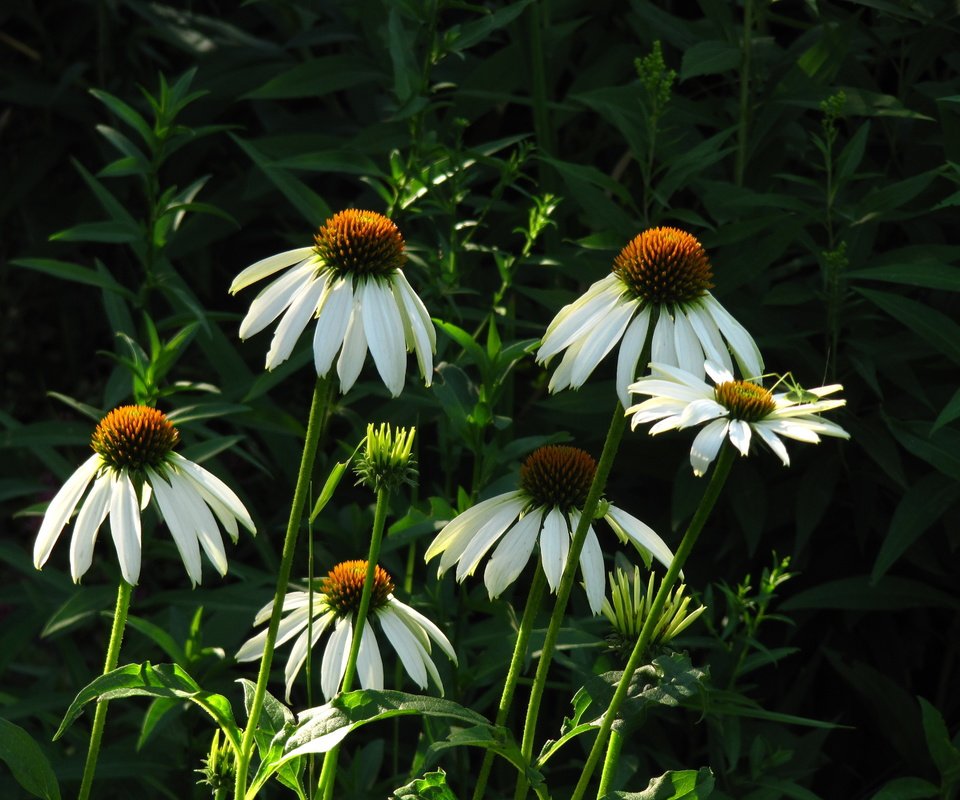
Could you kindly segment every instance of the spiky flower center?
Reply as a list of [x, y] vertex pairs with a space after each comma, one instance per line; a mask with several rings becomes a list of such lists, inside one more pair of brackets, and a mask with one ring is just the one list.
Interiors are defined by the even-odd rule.
[[520, 470], [520, 488], [539, 506], [551, 507], [558, 506], [564, 511], [583, 507], [596, 471], [596, 461], [584, 450], [569, 446], [549, 445], [537, 449], [527, 457]]
[[325, 222], [315, 235], [315, 250], [319, 257], [339, 276], [386, 276], [401, 268], [406, 260], [403, 237], [395, 224], [388, 218], [376, 212], [351, 209], [339, 212]]
[[112, 410], [99, 423], [91, 439], [91, 448], [102, 457], [109, 466], [116, 470], [138, 471], [148, 466], [156, 468], [160, 466], [179, 440], [179, 433], [162, 412], [150, 407], [141, 405], [126, 405]]
[[705, 250], [695, 237], [684, 231], [670, 227], [659, 227], [644, 231], [633, 239], [614, 259], [613, 271], [627, 287], [633, 296], [651, 303], [686, 303], [700, 297], [712, 287], [712, 269]]
[[[352, 560], [338, 563], [321, 582], [320, 589], [325, 596], [329, 606], [342, 616], [352, 612], [356, 612], [359, 608], [368, 565], [367, 560]], [[374, 610], [385, 605], [388, 597], [393, 592], [394, 586], [391, 576], [377, 564], [375, 569], [370, 608]]]
[[722, 383], [715, 387], [715, 397], [717, 402], [729, 410], [731, 417], [748, 422], [753, 422], [766, 418], [776, 407], [772, 392], [756, 384], [746, 381], [735, 380]]

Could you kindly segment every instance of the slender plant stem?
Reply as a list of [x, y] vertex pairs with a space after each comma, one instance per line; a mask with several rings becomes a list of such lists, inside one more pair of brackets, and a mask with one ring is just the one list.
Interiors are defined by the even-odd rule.
[[737, 186], [743, 185], [747, 156], [750, 103], [750, 85], [751, 51], [752, 44], [754, 0], [744, 0], [744, 17], [741, 56], [739, 109], [739, 116], [737, 136], [737, 147], [735, 167], [735, 181]]
[[[579, 564], [579, 559], [588, 530], [596, 512], [626, 426], [626, 419], [623, 408], [618, 400], [615, 408], [599, 462], [570, 547], [566, 563], [557, 592], [557, 598], [546, 633], [543, 647], [529, 698], [521, 747], [522, 754], [528, 761], [532, 758], [537, 719], [550, 665]], [[529, 788], [526, 779], [521, 775], [517, 785], [516, 800], [523, 800]]]
[[[549, 3], [544, 0], [534, 0], [529, 9], [529, 48], [532, 83], [532, 99], [535, 135], [537, 144], [541, 152], [548, 156], [552, 156], [556, 150], [554, 143], [554, 130], [550, 122], [547, 86], [545, 56], [542, 37], [542, 32], [549, 22]], [[546, 163], [541, 161], [540, 170], [542, 187], [546, 173]]]
[[[341, 692], [345, 693], [351, 690], [356, 670], [356, 664], [371, 601], [376, 567], [383, 535], [389, 502], [389, 492], [381, 487], [377, 492], [374, 522], [367, 562], [367, 569], [356, 619], [354, 624], [350, 649], [341, 686]], [[325, 753], [319, 783], [324, 800], [330, 800], [333, 794], [339, 751], [338, 745]]]
[[[119, 585], [111, 632], [106, 655], [103, 674], [107, 674], [116, 668], [129, 608], [132, 586], [122, 579]], [[100, 699], [97, 703], [78, 799], [85, 800], [89, 797], [93, 781], [106, 719], [108, 701]]]
[[623, 745], [623, 737], [615, 730], [611, 730], [609, 743], [601, 775], [600, 784], [598, 791], [598, 798], [607, 794], [611, 789], [611, 785], [616, 769], [617, 764]]
[[301, 522], [311, 480], [318, 442], [325, 427], [333, 382], [328, 378], [318, 376], [314, 388], [302, 456], [286, 531], [278, 574], [273, 607], [254, 694], [236, 763], [235, 800], [244, 800], [247, 786], [247, 776], [255, 740], [254, 736], [262, 709], [270, 673], [276, 640], [283, 609], [283, 601], [288, 585]]
[[620, 707], [627, 696], [632, 678], [644, 659], [665, 602], [696, 542], [720, 494], [733, 462], [734, 452], [730, 444], [724, 441], [710, 481], [664, 577], [610, 704], [604, 715], [602, 723], [571, 800], [582, 800], [593, 772], [599, 760]]
[[[313, 524], [308, 516], [307, 528], [308, 532], [308, 574], [307, 578], [308, 596], [307, 637], [307, 645], [305, 665], [305, 672], [307, 688], [307, 705], [310, 709], [314, 706], [313, 695], [312, 649], [314, 642], [313, 628], [314, 624], [314, 601], [315, 597], [314, 584], [314, 535]], [[314, 786], [315, 754], [310, 753], [308, 759], [308, 786]], [[313, 503], [312, 485], [309, 499], [311, 504]]]
[[[539, 562], [530, 588], [524, 611], [517, 633], [515, 646], [509, 667], [495, 721], [496, 726], [504, 725], [511, 707], [516, 686], [522, 670], [534, 621], [541, 605], [546, 583], [545, 575]], [[487, 749], [478, 775], [472, 800], [482, 800], [494, 759], [494, 752]]]

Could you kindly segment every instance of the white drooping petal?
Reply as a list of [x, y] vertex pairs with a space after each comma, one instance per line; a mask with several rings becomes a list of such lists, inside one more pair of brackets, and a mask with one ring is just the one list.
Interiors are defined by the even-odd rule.
[[425, 559], [429, 560], [438, 554], [442, 553], [438, 574], [442, 574], [459, 560], [475, 536], [496, 532], [498, 537], [521, 512], [526, 502], [519, 491], [512, 491], [482, 502], [457, 517], [441, 530], [426, 552]]
[[415, 609], [397, 600], [392, 595], [388, 595], [388, 605], [413, 629], [419, 626], [443, 651], [455, 664], [459, 661], [450, 642], [437, 625]]
[[221, 575], [225, 575], [228, 569], [228, 561], [219, 528], [212, 513], [192, 484], [178, 472], [172, 470], [168, 471], [168, 479], [175, 498], [180, 505], [185, 520], [194, 530], [202, 548], [213, 565]]
[[249, 513], [239, 498], [227, 484], [206, 469], [175, 452], [169, 455], [177, 467], [183, 472], [201, 489], [216, 497], [245, 528], [252, 533], [256, 534], [256, 528]]
[[668, 308], [662, 306], [653, 332], [651, 348], [651, 358], [653, 362], [669, 365], [674, 365], [678, 364], [674, 338], [674, 325], [672, 317]]
[[615, 275], [611, 273], [591, 286], [587, 291], [572, 303], [562, 308], [548, 326], [536, 356], [536, 362], [542, 363], [570, 345], [593, 327], [617, 303], [624, 290], [623, 285]]
[[709, 360], [704, 363], [704, 369], [711, 379], [717, 385], [734, 381], [733, 372], [718, 364]]
[[731, 442], [740, 452], [744, 456], [748, 455], [751, 436], [751, 426], [745, 421], [737, 419], [731, 419], [728, 428], [728, 435]]
[[112, 477], [110, 516], [111, 533], [118, 556], [122, 575], [127, 583], [134, 585], [138, 582], [141, 564], [141, 524], [138, 500], [132, 481], [124, 470]]
[[429, 313], [418, 294], [414, 291], [403, 272], [398, 270], [391, 278], [394, 289], [399, 289], [404, 298], [404, 306], [410, 310], [411, 318], [415, 315], [420, 321], [429, 341], [431, 353], [436, 350], [436, 331]]
[[782, 440], [770, 429], [761, 422], [753, 426], [757, 434], [771, 449], [780, 459], [784, 466], [790, 466], [790, 460], [788, 452]]
[[315, 368], [318, 376], [325, 376], [330, 370], [334, 358], [342, 346], [352, 310], [354, 297], [352, 281], [341, 278], [329, 282], [327, 294], [322, 298], [317, 312], [318, 316], [314, 334], [313, 344]]
[[[427, 387], [432, 384], [435, 331], [432, 321], [428, 317], [424, 320], [425, 311], [421, 314], [422, 303], [417, 306], [409, 296], [412, 292], [405, 280], [401, 282], [395, 278], [391, 282], [391, 288], [397, 303], [403, 325], [406, 348], [415, 352], [421, 374]], [[396, 274], [402, 277], [402, 272]]]
[[[293, 683], [306, 661], [308, 650], [307, 642], [308, 636], [306, 609], [297, 619], [297, 625], [284, 631], [284, 624], [287, 620], [281, 620], [280, 632], [285, 634], [282, 638], [279, 634], [275, 646], [279, 646], [298, 632], [302, 631], [291, 649], [285, 668], [285, 698], [289, 704]], [[335, 618], [335, 612], [329, 611], [314, 621], [312, 632], [312, 641], [311, 646], [316, 643]], [[258, 653], [253, 657], [258, 658], [262, 656], [267, 631], [264, 630]]]
[[453, 545], [445, 551], [441, 559], [440, 569], [444, 571], [456, 561], [459, 561], [456, 576], [458, 581], [464, 580], [468, 575], [472, 575], [480, 561], [487, 552], [499, 539], [519, 514], [523, 506], [522, 500], [497, 507], [482, 525], [472, 533], [462, 549]]
[[[584, 580], [584, 585], [591, 612], [595, 615], [600, 613], [603, 601], [605, 585], [602, 549], [591, 524], [587, 530], [579, 561]], [[580, 521], [580, 515], [578, 511], [571, 514], [571, 529], [576, 530]]]
[[753, 339], [743, 326], [731, 315], [722, 306], [711, 294], [707, 293], [701, 300], [703, 307], [707, 309], [729, 345], [745, 379], [757, 379], [763, 374], [763, 360], [759, 350]]
[[359, 375], [365, 359], [367, 350], [367, 344], [364, 329], [362, 304], [355, 295], [354, 304], [344, 337], [344, 343], [337, 362], [337, 370], [340, 381], [340, 388], [341, 394], [345, 394], [352, 387]]
[[379, 690], [384, 688], [383, 665], [378, 643], [371, 623], [372, 619], [368, 617], [363, 630], [356, 665], [356, 672], [361, 688]]
[[380, 610], [378, 617], [382, 630], [398, 655], [405, 670], [414, 682], [421, 688], [426, 688], [428, 684], [428, 677], [427, 670], [424, 664], [424, 659], [429, 660], [429, 656], [425, 654], [422, 647], [404, 622], [400, 619], [395, 610], [389, 605]]
[[729, 422], [726, 418], [721, 418], [708, 423], [696, 436], [691, 446], [690, 459], [694, 474], [698, 477], [704, 475], [710, 464], [716, 457], [726, 435]]
[[677, 357], [677, 363], [680, 368], [690, 373], [702, 378], [704, 373], [704, 351], [694, 330], [683, 310], [678, 308], [675, 313], [674, 324], [674, 346]]
[[630, 302], [618, 302], [603, 318], [599, 319], [585, 336], [570, 376], [570, 383], [573, 388], [580, 388], [599, 363], [620, 340], [635, 310], [635, 304]]
[[729, 351], [713, 318], [699, 301], [685, 309], [687, 319], [697, 336], [706, 358], [720, 365], [732, 374], [733, 366]]
[[288, 359], [307, 324], [313, 316], [326, 286], [326, 280], [319, 279], [311, 281], [300, 290], [277, 326], [266, 357], [265, 366], [267, 370], [272, 370]]
[[540, 541], [541, 560], [550, 590], [554, 592], [560, 581], [566, 561], [570, 542], [570, 531], [566, 518], [559, 508], [553, 507], [545, 516], [541, 532]]
[[273, 255], [257, 262], [241, 271], [233, 281], [229, 289], [229, 294], [234, 294], [244, 288], [278, 271], [308, 258], [315, 252], [313, 247], [303, 247]]
[[704, 398], [695, 400], [687, 404], [680, 415], [677, 427], [682, 429], [703, 423], [716, 418], [729, 415], [729, 411], [721, 404], [710, 398]]
[[199, 545], [194, 526], [190, 524], [189, 515], [176, 494], [163, 477], [149, 467], [146, 471], [148, 479], [154, 488], [154, 494], [162, 516], [166, 522], [185, 567], [189, 578], [194, 586], [200, 583], [202, 577]]
[[552, 393], [565, 389], [571, 386], [572, 375], [580, 352], [584, 345], [584, 339], [579, 339], [569, 346], [563, 356], [560, 363], [552, 375], [548, 384], [548, 391]]
[[103, 475], [95, 481], [78, 514], [71, 543], [70, 562], [72, 579], [76, 584], [90, 567], [97, 533], [109, 510], [111, 482], [108, 475]]
[[639, 358], [646, 340], [651, 314], [649, 306], [645, 306], [630, 324], [625, 332], [619, 348], [616, 383], [618, 395], [623, 408], [627, 408], [630, 404], [628, 387], [636, 378], [637, 369]]
[[50, 502], [44, 516], [34, 547], [34, 565], [38, 570], [46, 562], [59, 536], [87, 487], [102, 464], [102, 457], [94, 453], [68, 479]]
[[333, 631], [324, 650], [321, 665], [321, 689], [324, 696], [329, 702], [337, 693], [345, 671], [352, 641], [353, 627], [353, 615], [349, 614], [337, 620]]
[[363, 309], [363, 320], [365, 336], [376, 367], [387, 388], [393, 397], [399, 396], [404, 386], [406, 361], [402, 320], [394, 297], [390, 289], [373, 278], [365, 282], [361, 289], [361, 302]]
[[637, 518], [622, 509], [612, 505], [608, 509], [605, 518], [622, 541], [628, 541], [648, 552], [668, 569], [673, 559], [673, 553], [663, 540], [654, 530]]
[[542, 521], [543, 511], [537, 508], [524, 515], [506, 534], [495, 550], [484, 571], [484, 581], [491, 599], [498, 597], [519, 575], [526, 565], [536, 543]]
[[252, 302], [247, 314], [241, 323], [239, 334], [241, 339], [249, 338], [267, 327], [286, 309], [313, 278], [314, 268], [311, 264], [304, 264], [293, 269], [266, 287]]

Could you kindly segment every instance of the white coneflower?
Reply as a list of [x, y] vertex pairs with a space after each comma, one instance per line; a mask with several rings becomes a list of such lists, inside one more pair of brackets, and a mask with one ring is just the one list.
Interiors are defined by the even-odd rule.
[[[373, 627], [378, 627], [397, 653], [406, 672], [421, 689], [427, 688], [429, 678], [443, 691], [442, 682], [431, 657], [431, 639], [456, 664], [457, 659], [452, 646], [440, 629], [426, 617], [393, 596], [394, 585], [389, 574], [378, 565], [375, 571], [371, 602], [357, 658], [356, 673], [363, 689], [384, 689], [383, 669], [378, 639]], [[356, 613], [359, 607], [368, 564], [367, 560], [351, 560], [336, 565], [322, 581], [318, 592], [313, 595], [313, 644], [332, 626], [333, 630], [323, 650], [321, 666], [321, 689], [327, 701], [336, 695], [342, 682], [352, 642]], [[283, 601], [283, 611], [288, 614], [280, 623], [276, 645], [280, 646], [299, 634], [288, 658], [285, 670], [286, 698], [289, 703], [292, 684], [306, 661], [309, 611], [309, 593], [305, 591], [288, 592]], [[262, 658], [267, 632], [262, 631], [246, 642], [236, 654], [237, 661], [250, 661]], [[254, 625], [268, 621], [273, 609], [272, 600], [255, 616]]]
[[749, 333], [710, 294], [712, 270], [705, 250], [695, 237], [677, 228], [659, 227], [639, 233], [615, 258], [611, 274], [592, 285], [579, 299], [561, 309], [548, 327], [536, 358], [541, 363], [562, 351], [566, 351], [548, 386], [551, 391], [580, 387], [604, 357], [620, 342], [616, 382], [618, 397], [625, 408], [629, 402], [627, 387], [636, 377], [637, 363], [648, 335], [651, 318], [656, 311], [656, 324], [652, 332], [651, 361], [676, 365], [702, 378], [704, 358], [710, 359], [732, 371], [731, 350], [745, 378], [760, 376], [763, 366], [761, 355]]
[[217, 519], [235, 542], [239, 539], [237, 521], [252, 533], [257, 532], [248, 512], [234, 492], [210, 472], [172, 451], [179, 439], [178, 431], [157, 408], [131, 404], [114, 409], [101, 420], [90, 440], [95, 453], [78, 468], [49, 503], [34, 546], [34, 564], [39, 569], [44, 565], [61, 533], [92, 481], [93, 485], [82, 504], [74, 526], [70, 555], [71, 574], [76, 583], [90, 567], [98, 530], [109, 513], [112, 538], [125, 582], [136, 585], [141, 569], [141, 512], [153, 497], [172, 534], [192, 584], [201, 582], [200, 547], [221, 575], [227, 572], [227, 559]]
[[242, 271], [232, 282], [229, 292], [234, 293], [283, 269], [287, 271], [267, 286], [252, 303], [239, 331], [242, 340], [266, 328], [282, 314], [266, 358], [266, 368], [271, 370], [287, 359], [312, 316], [317, 319], [313, 342], [315, 366], [318, 376], [328, 374], [339, 351], [336, 366], [342, 394], [350, 389], [358, 377], [369, 349], [382, 380], [393, 396], [399, 396], [405, 383], [406, 351], [414, 349], [426, 386], [432, 382], [432, 355], [436, 347], [436, 333], [428, 312], [400, 270], [406, 261], [403, 237], [394, 222], [373, 211], [345, 210], [328, 219], [315, 235], [315, 246], [283, 252], [260, 261]]
[[754, 432], [788, 467], [790, 458], [780, 436], [810, 443], [818, 443], [822, 435], [849, 439], [849, 434], [839, 426], [820, 417], [821, 412], [844, 406], [844, 399], [823, 400], [819, 399], [842, 389], [840, 383], [797, 392], [793, 390], [776, 394], [753, 382], [736, 380], [729, 371], [708, 361], [704, 367], [716, 386], [711, 386], [685, 371], [668, 365], [653, 363], [651, 376], [638, 380], [629, 387], [630, 391], [651, 398], [628, 408], [625, 413], [632, 415], [632, 428], [642, 423], [656, 422], [649, 431], [651, 435], [674, 429], [682, 429], [707, 423], [693, 441], [690, 458], [694, 473], [701, 477], [715, 458], [725, 438], [729, 439], [742, 455], [747, 455]]
[[[544, 446], [532, 452], [521, 467], [520, 488], [481, 502], [459, 515], [441, 530], [425, 552], [426, 561], [442, 553], [438, 573], [442, 573], [457, 563], [456, 577], [459, 582], [472, 573], [492, 546], [500, 541], [484, 571], [484, 581], [491, 599], [497, 597], [520, 575], [538, 541], [542, 566], [551, 591], [556, 591], [566, 562], [571, 538], [575, 531], [596, 470], [596, 461], [580, 448], [564, 446]], [[612, 504], [603, 503], [603, 517], [623, 542], [630, 541], [647, 556], [651, 555], [668, 567], [673, 554], [663, 541], [648, 525]], [[594, 614], [600, 613], [604, 589], [604, 566], [600, 544], [591, 524], [579, 560], [589, 604]]]

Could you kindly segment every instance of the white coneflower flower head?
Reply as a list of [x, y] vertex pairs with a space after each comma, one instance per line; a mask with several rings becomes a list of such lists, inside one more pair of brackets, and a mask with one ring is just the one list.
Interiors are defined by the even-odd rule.
[[753, 338], [711, 295], [713, 273], [708, 256], [699, 241], [687, 232], [669, 226], [644, 230], [615, 257], [611, 274], [591, 286], [581, 297], [561, 310], [547, 328], [536, 360], [543, 363], [562, 351], [566, 351], [549, 384], [550, 391], [581, 387], [598, 364], [619, 342], [616, 388], [622, 406], [630, 404], [627, 387], [636, 377], [638, 362], [649, 335], [652, 361], [679, 366], [702, 378], [705, 357], [732, 371], [734, 358], [745, 377], [760, 375], [763, 362]]
[[406, 351], [414, 350], [425, 385], [431, 385], [436, 332], [427, 310], [401, 271], [406, 261], [403, 238], [395, 223], [378, 212], [349, 209], [336, 214], [319, 227], [314, 246], [287, 251], [262, 260], [242, 271], [229, 287], [232, 294], [279, 271], [287, 270], [256, 297], [240, 326], [240, 339], [254, 335], [281, 317], [266, 358], [266, 368], [271, 370], [287, 359], [311, 318], [317, 318], [313, 345], [316, 373], [324, 377], [333, 367], [335, 357], [341, 392], [346, 393], [357, 380], [369, 349], [382, 380], [393, 396], [398, 396], [405, 385]]
[[[460, 581], [473, 574], [480, 562], [493, 546], [497, 545], [485, 568], [484, 581], [491, 599], [499, 596], [520, 575], [538, 542], [541, 562], [550, 590], [556, 591], [568, 557], [570, 542], [581, 519], [581, 513], [596, 472], [596, 462], [588, 453], [576, 447], [549, 445], [537, 449], [521, 464], [520, 489], [482, 501], [458, 516], [441, 530], [427, 549], [424, 558], [428, 561], [440, 554], [439, 575], [457, 564], [456, 578]], [[660, 537], [640, 520], [609, 503], [603, 503], [601, 514], [622, 541], [630, 541], [643, 553], [669, 565], [673, 555]], [[600, 614], [604, 584], [603, 553], [591, 522], [579, 559], [589, 605], [594, 614]]]
[[686, 428], [706, 423], [693, 442], [690, 458], [694, 474], [701, 477], [716, 457], [724, 440], [728, 438], [744, 457], [748, 454], [753, 435], [758, 436], [788, 467], [790, 460], [781, 436], [809, 443], [819, 443], [821, 435], [847, 439], [850, 435], [838, 425], [822, 418], [819, 414], [845, 405], [845, 399], [824, 399], [842, 389], [840, 383], [799, 391], [795, 388], [775, 393], [752, 381], [737, 380], [727, 369], [707, 361], [704, 368], [713, 382], [712, 386], [683, 370], [664, 364], [651, 363], [652, 374], [629, 386], [631, 393], [645, 395], [650, 398], [626, 409], [626, 413], [632, 416], [631, 427], [655, 421], [649, 432], [653, 435], [669, 430]]
[[[389, 574], [377, 564], [369, 610], [358, 653], [356, 671], [361, 687], [367, 689], [384, 689], [384, 679], [377, 627], [397, 653], [406, 672], [422, 690], [432, 681], [443, 692], [442, 682], [431, 655], [431, 643], [436, 644], [456, 664], [458, 659], [449, 640], [433, 622], [411, 607], [393, 597], [394, 584]], [[321, 689], [327, 701], [338, 693], [345, 673], [368, 564], [367, 560], [351, 560], [336, 565], [320, 583], [319, 590], [313, 596], [312, 646], [330, 630], [321, 661]], [[289, 703], [293, 684], [307, 658], [311, 595], [305, 591], [294, 591], [285, 596], [282, 609], [287, 615], [280, 623], [276, 647], [296, 638], [285, 668], [286, 698]], [[262, 631], [246, 642], [235, 656], [239, 662], [262, 658], [267, 632]], [[253, 624], [261, 624], [270, 618], [273, 608], [272, 600], [257, 615]]]
[[46, 563], [59, 536], [79, 504], [80, 508], [74, 527], [70, 555], [71, 575], [76, 583], [90, 567], [98, 531], [108, 515], [123, 578], [130, 584], [137, 584], [141, 566], [141, 512], [154, 498], [161, 517], [168, 525], [192, 583], [196, 585], [201, 579], [200, 551], [201, 547], [220, 574], [227, 573], [227, 560], [217, 520], [236, 543], [238, 536], [238, 522], [254, 534], [256, 529], [245, 507], [230, 487], [203, 468], [173, 451], [180, 434], [161, 411], [147, 406], [131, 405], [114, 409], [100, 421], [90, 441], [94, 454], [75, 471], [49, 504], [34, 545], [34, 564], [39, 569]]

